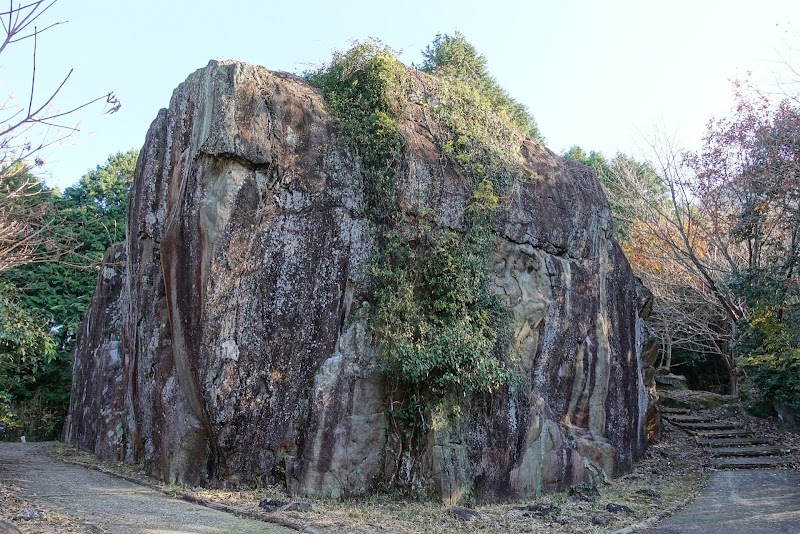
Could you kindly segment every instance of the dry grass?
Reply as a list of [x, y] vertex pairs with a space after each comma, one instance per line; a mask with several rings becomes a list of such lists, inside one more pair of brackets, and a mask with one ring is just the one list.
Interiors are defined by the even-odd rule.
[[[70, 533], [88, 533], [93, 531], [86, 528], [78, 518], [60, 514], [34, 503], [27, 499], [21, 497], [22, 493], [18, 487], [5, 481], [0, 481], [0, 532], [14, 532], [14, 530], [2, 522], [12, 525], [23, 532], [63, 534]], [[40, 511], [42, 516], [31, 520], [15, 519], [18, 514], [30, 510]]]
[[[692, 439], [680, 430], [666, 426], [662, 441], [649, 449], [646, 455], [631, 472], [599, 488], [592, 501], [586, 496], [563, 493], [543, 496], [538, 499], [475, 507], [480, 517], [470, 522], [459, 522], [448, 507], [435, 503], [398, 500], [382, 495], [375, 495], [356, 500], [340, 501], [309, 499], [302, 501], [311, 505], [311, 512], [279, 511], [268, 514], [259, 508], [258, 503], [267, 498], [293, 502], [279, 487], [264, 487], [231, 491], [179, 487], [165, 484], [145, 475], [137, 466], [104, 463], [87, 453], [65, 445], [55, 445], [50, 453], [54, 456], [69, 461], [97, 466], [140, 481], [175, 496], [184, 493], [194, 497], [232, 506], [261, 516], [281, 519], [333, 533], [352, 534], [387, 532], [404, 534], [457, 532], [474, 533], [597, 533], [613, 531], [651, 516], [682, 501], [703, 488], [708, 474], [707, 459]], [[607, 511], [608, 503], [621, 504], [631, 509], [633, 513]], [[609, 525], [601, 526], [592, 523], [592, 518], [601, 515], [610, 519]], [[538, 504], [538, 511], [520, 509]]]
[[[472, 533], [572, 533], [579, 531], [587, 534], [612, 531], [648, 517], [685, 499], [687, 495], [700, 491], [707, 477], [702, 462], [690, 461], [703, 458], [692, 441], [679, 431], [668, 431], [669, 439], [653, 447], [632, 472], [600, 488], [593, 500], [565, 493], [547, 495], [534, 500], [475, 507], [481, 518], [465, 523], [456, 520], [448, 507], [427, 503], [389, 501], [379, 497], [357, 501], [334, 503], [327, 501], [311, 501], [314, 512], [304, 515], [296, 514], [293, 519], [337, 533], [361, 533], [378, 532], [415, 533], [463, 532]], [[610, 503], [625, 505], [633, 510], [632, 514], [609, 512], [605, 507]], [[604, 527], [593, 524], [592, 518], [599, 515], [605, 515], [612, 521]], [[539, 505], [539, 512], [520, 509], [532, 505]]]

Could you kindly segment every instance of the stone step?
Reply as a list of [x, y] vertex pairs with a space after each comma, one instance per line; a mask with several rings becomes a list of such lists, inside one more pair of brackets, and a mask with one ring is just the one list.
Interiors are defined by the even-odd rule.
[[784, 461], [782, 458], [770, 457], [736, 458], [715, 458], [711, 461], [713, 467], [724, 469], [750, 469], [757, 468], [778, 467], [784, 465]]
[[751, 437], [749, 438], [717, 438], [699, 439], [697, 440], [699, 445], [705, 447], [743, 446], [752, 445], [762, 445], [771, 443], [770, 440], [762, 438]]
[[687, 408], [678, 408], [662, 406], [661, 405], [660, 410], [662, 414], [689, 414], [690, 410]]
[[658, 375], [658, 374], [654, 377], [656, 383], [659, 384], [682, 390], [687, 389], [686, 382], [686, 377], [682, 375], [669, 374], [665, 375]]
[[677, 424], [686, 423], [697, 423], [710, 422], [714, 420], [710, 417], [706, 416], [690, 415], [665, 415], [664, 417], [669, 421]]
[[742, 428], [738, 425], [727, 423], [698, 422], [694, 423], [687, 422], [686, 423], [676, 422], [677, 425], [685, 429], [698, 431], [705, 430], [732, 430]]
[[696, 435], [699, 439], [720, 438], [728, 438], [739, 437], [752, 436], [752, 432], [745, 430], [721, 430], [715, 431], [709, 430], [707, 431], [693, 431], [692, 433]]
[[732, 457], [740, 457], [744, 456], [748, 457], [763, 456], [778, 456], [782, 454], [781, 448], [774, 446], [750, 446], [748, 447], [713, 447], [708, 449], [714, 456], [723, 457], [721, 456]]

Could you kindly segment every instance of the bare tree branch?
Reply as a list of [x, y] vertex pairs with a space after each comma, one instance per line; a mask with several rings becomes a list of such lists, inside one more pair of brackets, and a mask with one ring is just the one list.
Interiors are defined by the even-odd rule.
[[62, 120], [87, 107], [102, 101], [106, 103], [106, 113], [113, 113], [120, 109], [121, 103], [112, 92], [91, 99], [60, 112], [51, 108], [74, 72], [70, 69], [55, 89], [42, 99], [37, 98], [37, 58], [40, 34], [66, 21], [49, 22], [40, 30], [36, 23], [59, 0], [40, 0], [23, 4], [10, 0], [8, 10], [0, 13], [0, 18], [5, 34], [0, 43], [0, 54], [6, 52], [10, 45], [31, 38], [33, 42], [32, 64], [30, 76], [30, 88], [26, 106], [20, 106], [15, 110], [10, 95], [0, 110], [6, 116], [0, 118], [0, 272], [18, 265], [39, 261], [51, 261], [73, 250], [76, 244], [62, 236], [59, 241], [54, 240], [53, 227], [59, 223], [59, 216], [54, 212], [45, 187], [30, 172], [43, 166], [44, 162], [38, 155], [40, 151], [64, 140], [78, 130], [77, 126], [64, 124]]

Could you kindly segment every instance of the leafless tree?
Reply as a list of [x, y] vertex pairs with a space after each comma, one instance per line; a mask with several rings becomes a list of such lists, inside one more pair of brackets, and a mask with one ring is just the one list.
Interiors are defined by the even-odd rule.
[[10, 0], [8, 9], [0, 14], [0, 19], [5, 35], [0, 45], [0, 57], [12, 50], [14, 45], [23, 41], [33, 41], [30, 76], [30, 87], [25, 103], [16, 104], [10, 95], [0, 107], [0, 272], [27, 263], [54, 259], [72, 249], [72, 243], [59, 242], [52, 237], [51, 226], [57, 223], [57, 217], [52, 213], [41, 183], [33, 173], [45, 163], [39, 156], [42, 150], [62, 141], [78, 130], [78, 126], [65, 122], [81, 109], [99, 102], [105, 102], [108, 114], [116, 112], [121, 104], [112, 92], [61, 110], [57, 109], [53, 105], [74, 71], [70, 69], [57, 86], [46, 92], [43, 98], [37, 98], [37, 48], [39, 35], [63, 23], [58, 21], [39, 26], [43, 16], [59, 0], [37, 0], [24, 4], [18, 1]]
[[643, 180], [635, 165], [629, 168], [615, 161], [611, 187], [631, 236], [624, 245], [635, 269], [656, 297], [651, 328], [662, 338], [665, 365], [670, 366], [672, 349], [676, 348], [719, 357], [729, 376], [734, 393], [737, 388], [734, 349], [738, 334], [737, 328], [754, 307], [767, 306], [775, 309], [777, 317], [798, 302], [800, 259], [800, 109], [788, 98], [775, 106], [764, 95], [735, 83], [737, 107], [731, 117], [710, 122], [701, 149], [693, 153], [678, 151], [665, 135], [657, 136], [651, 144], [654, 166], [661, 186], [654, 194], [651, 180]]
[[662, 366], [671, 367], [673, 350], [682, 349], [719, 358], [728, 373], [732, 388], [736, 389], [735, 361], [731, 349], [737, 323], [744, 313], [741, 304], [725, 284], [725, 274], [730, 272], [729, 258], [718, 250], [729, 250], [733, 244], [725, 242], [709, 223], [709, 219], [693, 190], [696, 184], [692, 170], [686, 164], [682, 154], [662, 135], [652, 144], [655, 175], [642, 173], [642, 166], [630, 160], [618, 158], [612, 162], [610, 184], [619, 207], [618, 211], [630, 233], [624, 247], [637, 274], [654, 294], [654, 305], [650, 320], [651, 331], [660, 339], [662, 346]]

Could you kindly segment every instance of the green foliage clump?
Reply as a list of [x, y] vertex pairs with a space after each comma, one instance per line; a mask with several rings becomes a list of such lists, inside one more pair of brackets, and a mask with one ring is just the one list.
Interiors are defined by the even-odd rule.
[[406, 77], [405, 67], [396, 59], [391, 49], [373, 40], [357, 43], [346, 53], [336, 53], [330, 63], [306, 75], [309, 82], [322, 90], [331, 113], [336, 118], [341, 132], [358, 154], [367, 185], [365, 204], [372, 219], [380, 220], [396, 211], [396, 193], [394, 185], [402, 156], [403, 142], [397, 128], [397, 119], [404, 102], [402, 87]]
[[752, 311], [748, 320], [744, 321], [738, 349], [739, 356], [738, 361], [740, 369], [746, 374], [747, 380], [764, 402], [772, 408], [776, 402], [782, 404], [795, 414], [800, 413], [800, 351], [791, 331], [771, 308], [761, 307]]
[[494, 102], [479, 90], [479, 85], [447, 74], [440, 80], [434, 104], [428, 103], [441, 134], [440, 149], [473, 186], [466, 212], [463, 231], [439, 228], [432, 219], [432, 212], [423, 206], [416, 214], [407, 213], [397, 198], [405, 142], [397, 126], [409, 101], [409, 73], [384, 46], [372, 41], [357, 44], [346, 53], [336, 54], [330, 64], [308, 75], [310, 82], [323, 90], [330, 110], [361, 163], [367, 190], [367, 214], [376, 225], [376, 248], [370, 266], [376, 307], [372, 327], [380, 347], [380, 358], [390, 390], [389, 410], [407, 445], [413, 446], [429, 426], [432, 412], [447, 407], [450, 414], [458, 413], [458, 406], [473, 395], [493, 391], [513, 381], [515, 376], [502, 355], [506, 329], [506, 309], [489, 288], [490, 276], [487, 265], [493, 217], [499, 204], [498, 193], [508, 188], [522, 168], [519, 146], [521, 138], [508, 109]]
[[477, 90], [452, 79], [444, 78], [437, 96], [439, 100], [438, 104], [432, 108], [432, 114], [441, 124], [444, 137], [441, 141], [441, 150], [472, 182], [473, 189], [487, 179], [497, 191], [502, 192], [522, 176], [523, 162], [520, 152], [521, 139], [519, 131], [507, 115]]
[[[395, 388], [405, 396], [392, 410], [417, 412], [415, 405], [425, 400], [427, 410], [437, 408], [447, 401], [456, 404], [473, 394], [491, 392], [513, 381], [514, 375], [498, 352], [506, 326], [506, 311], [499, 299], [488, 291], [489, 275], [486, 265], [486, 254], [491, 236], [485, 225], [473, 224], [466, 234], [422, 224], [416, 227], [413, 238], [402, 238], [394, 234], [387, 239], [388, 247], [380, 253], [372, 264], [371, 274], [376, 284], [376, 300], [379, 304], [375, 320], [375, 331], [383, 344], [385, 368]], [[475, 208], [478, 217], [485, 215], [478, 211], [486, 208]], [[479, 195], [475, 195], [476, 202], [484, 201]], [[419, 424], [428, 424], [422, 419]]]
[[4, 283], [0, 287], [0, 421], [6, 424], [11, 434], [25, 429], [17, 411], [20, 399], [29, 399], [34, 397], [36, 377], [52, 363], [56, 356], [55, 342], [46, 329], [46, 324], [36, 318], [14, 298], [14, 289]]
[[468, 87], [476, 91], [487, 100], [496, 112], [506, 117], [515, 125], [517, 130], [529, 137], [544, 142], [543, 138], [535, 120], [525, 106], [511, 97], [488, 72], [486, 58], [477, 52], [473, 45], [467, 41], [461, 33], [457, 32], [452, 36], [439, 34], [423, 52], [424, 62], [419, 66], [420, 70], [454, 82], [460, 87]]

